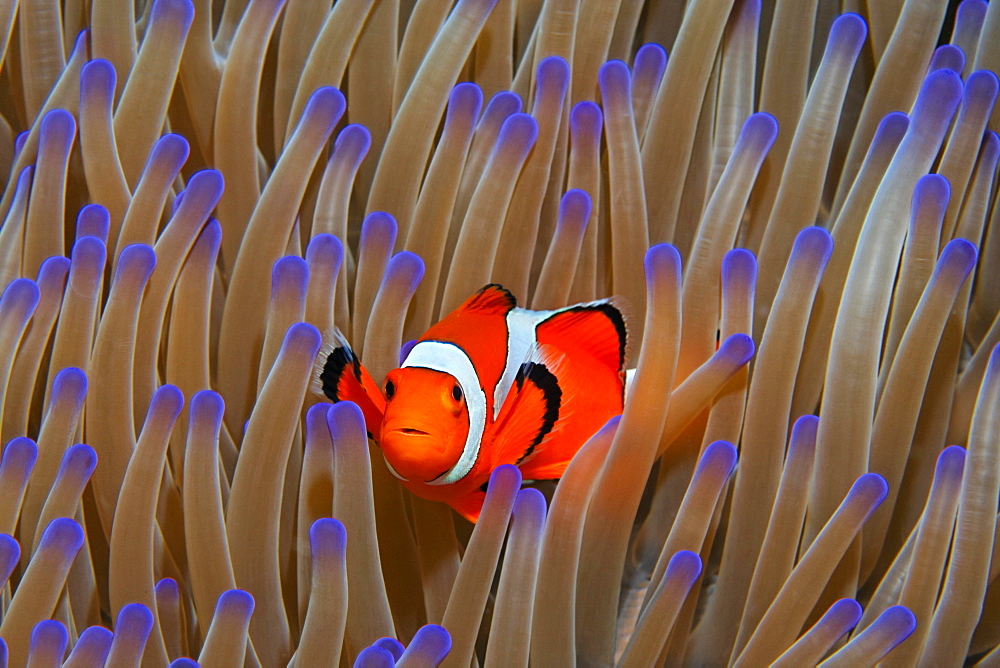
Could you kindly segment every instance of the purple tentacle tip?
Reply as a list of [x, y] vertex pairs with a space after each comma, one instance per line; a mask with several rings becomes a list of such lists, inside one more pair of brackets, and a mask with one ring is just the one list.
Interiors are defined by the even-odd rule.
[[530, 115], [523, 113], [516, 113], [510, 115], [502, 124], [496, 147], [509, 146], [516, 154], [526, 156], [536, 141], [538, 134], [538, 125], [536, 120]]
[[838, 628], [842, 628], [844, 633], [855, 627], [862, 617], [863, 610], [856, 600], [848, 598], [840, 599], [833, 603], [823, 616], [820, 623], [825, 622], [836, 625]]
[[451, 122], [456, 115], [464, 115], [469, 117], [473, 120], [477, 118], [482, 108], [483, 100], [483, 94], [481, 88], [473, 83], [466, 82], [457, 85], [452, 89], [449, 99], [446, 116], [446, 123]]
[[730, 336], [725, 339], [720, 346], [719, 353], [729, 359], [736, 364], [741, 366], [749, 361], [753, 356], [755, 352], [755, 345], [752, 339], [749, 335], [742, 333], [738, 333]]
[[884, 651], [887, 651], [900, 643], [910, 636], [916, 628], [917, 620], [909, 609], [902, 605], [898, 605], [887, 608], [861, 635], [876, 634], [884, 640]]
[[663, 47], [655, 43], [647, 43], [638, 49], [633, 60], [633, 74], [635, 78], [647, 76], [654, 80], [658, 81], [666, 67], [667, 58], [667, 54]]
[[255, 607], [255, 602], [253, 596], [248, 592], [238, 589], [224, 591], [219, 597], [216, 606], [217, 611], [224, 610], [228, 610], [248, 619]]
[[953, 445], [943, 449], [938, 458], [936, 463], [935, 476], [942, 476], [956, 478], [960, 479], [963, 473], [966, 459], [966, 450], [960, 446]]
[[106, 243], [108, 238], [110, 223], [110, 218], [108, 210], [104, 207], [98, 204], [91, 204], [82, 208], [78, 214], [77, 221], [76, 237], [91, 236], [95, 237]]
[[428, 624], [419, 629], [404, 653], [401, 660], [405, 659], [408, 655], [419, 653], [420, 657], [435, 666], [446, 657], [451, 648], [451, 637], [447, 630], [437, 624]]
[[154, 590], [156, 594], [173, 598], [178, 598], [180, 591], [177, 582], [172, 578], [163, 578], [154, 584]]
[[221, 395], [211, 390], [203, 390], [196, 393], [191, 399], [190, 410], [192, 414], [203, 414], [212, 417], [217, 420], [220, 419], [224, 411], [224, 402]]
[[304, 297], [309, 275], [308, 265], [300, 256], [285, 256], [278, 259], [274, 264], [272, 270], [272, 295], [280, 292], [281, 288], [286, 286], [290, 287], [294, 286]]
[[846, 13], [839, 16], [832, 24], [829, 39], [831, 43], [836, 42], [853, 51], [860, 49], [867, 35], [867, 24], [861, 16], [855, 13]]
[[33, 628], [30, 635], [29, 658], [33, 658], [36, 654], [43, 654], [61, 660], [69, 640], [67, 628], [59, 621], [50, 619], [38, 622]]
[[311, 434], [322, 429], [326, 429], [326, 418], [331, 404], [326, 402], [321, 402], [310, 407], [306, 415], [306, 426], [307, 434]]
[[76, 132], [76, 121], [70, 113], [61, 109], [55, 109], [45, 114], [41, 123], [39, 140], [41, 144], [51, 141], [59, 142], [61, 149], [68, 152]]
[[861, 497], [866, 504], [870, 505], [872, 510], [882, 503], [888, 492], [888, 485], [885, 479], [881, 475], [874, 473], [868, 473], [859, 477], [852, 486], [848, 494], [848, 498], [857, 497]]
[[560, 219], [568, 218], [576, 220], [581, 220], [585, 221], [590, 217], [592, 208], [592, 201], [588, 193], [581, 189], [569, 189], [563, 196], [560, 202], [559, 215]]
[[727, 476], [731, 473], [737, 462], [737, 452], [735, 447], [730, 443], [726, 441], [717, 441], [712, 443], [707, 447], [702, 455], [698, 468], [695, 474], [696, 476], [703, 471], [707, 469], [716, 469]]
[[20, 556], [20, 547], [16, 539], [7, 534], [0, 534], [0, 584], [4, 583], [13, 571], [19, 560]]
[[702, 561], [700, 557], [697, 553], [687, 550], [680, 550], [671, 557], [664, 573], [664, 579], [680, 578], [689, 586], [694, 582], [701, 573], [702, 569]]
[[518, 94], [508, 91], [500, 91], [493, 96], [488, 103], [482, 117], [481, 122], [491, 119], [498, 122], [515, 113], [520, 112], [523, 106], [523, 102]]
[[411, 290], [415, 290], [417, 286], [423, 278], [425, 270], [425, 266], [423, 261], [419, 255], [409, 251], [402, 251], [392, 256], [386, 269], [386, 275], [399, 275], [404, 277], [409, 285]]
[[346, 401], [339, 401], [328, 410], [327, 417], [327, 423], [336, 448], [338, 439], [351, 435], [362, 435], [366, 434], [364, 418], [362, 411], [354, 402]]
[[164, 21], [177, 22], [182, 26], [184, 32], [186, 32], [194, 17], [195, 10], [191, 0], [159, 0], [153, 3], [151, 18], [152, 22]]
[[197, 668], [201, 665], [196, 661], [187, 657], [182, 657], [175, 660], [169, 664], [169, 668]]
[[[491, 474], [488, 489], [491, 490], [498, 487], [502, 484], [509, 484], [514, 487], [519, 487], [521, 483], [521, 474], [520, 469], [513, 465], [506, 464], [495, 468]], [[489, 490], [486, 495], [489, 496]]]
[[380, 211], [375, 211], [368, 214], [363, 221], [362, 225], [360, 246], [363, 248], [366, 244], [367, 240], [373, 235], [380, 237], [389, 237], [394, 241], [397, 234], [397, 224], [394, 217], [388, 213]]
[[12, 469], [21, 473], [25, 479], [29, 476], [37, 460], [38, 450], [34, 441], [26, 437], [17, 437], [10, 440], [4, 448], [2, 458], [0, 462], [0, 469], [8, 470]]
[[516, 517], [520, 514], [527, 517], [543, 517], [547, 508], [547, 503], [544, 496], [538, 489], [532, 488], [526, 488], [519, 491], [516, 498], [513, 514]]
[[306, 261], [310, 264], [317, 261], [328, 262], [337, 266], [341, 264], [343, 256], [343, 244], [337, 237], [331, 234], [322, 233], [314, 236], [310, 241], [307, 247], [306, 254]]
[[63, 552], [67, 556], [71, 558], [80, 550], [84, 539], [82, 527], [74, 520], [67, 518], [58, 518], [49, 523], [42, 536], [39, 549], [44, 545], [48, 545]]
[[108, 98], [113, 94], [116, 84], [116, 71], [111, 62], [103, 59], [95, 59], [86, 63], [81, 70], [81, 97], [97, 94]]
[[819, 417], [815, 415], [801, 415], [795, 422], [792, 429], [791, 440], [792, 443], [810, 443], [814, 445], [819, 423]]
[[9, 283], [0, 299], [0, 315], [3, 319], [12, 318], [19, 320], [27, 320], [34, 311], [40, 298], [40, 291], [36, 283], [30, 279], [20, 278]]
[[833, 250], [833, 240], [830, 234], [825, 229], [818, 227], [805, 227], [797, 236], [793, 246], [792, 255], [802, 254], [825, 266]]
[[758, 112], [749, 116], [742, 126], [737, 142], [737, 146], [745, 144], [756, 152], [764, 152], [768, 151], [776, 138], [779, 130], [778, 122], [774, 116], [765, 112]]
[[121, 253], [113, 282], [117, 283], [122, 280], [134, 280], [144, 284], [148, 280], [156, 265], [156, 257], [153, 248], [144, 244], [133, 244], [126, 247]]
[[[113, 635], [110, 630], [102, 626], [92, 626], [85, 629], [80, 635], [70, 655], [70, 659], [80, 659], [83, 665], [104, 665], [112, 645]], [[83, 663], [84, 660], [92, 663]]]
[[949, 265], [953, 266], [964, 275], [967, 275], [975, 265], [978, 255], [976, 246], [965, 239], [957, 238], [950, 241], [942, 251], [939, 260], [939, 264]]
[[566, 60], [558, 56], [549, 56], [540, 61], [538, 68], [536, 81], [539, 88], [546, 88], [550, 87], [554, 88], [557, 93], [564, 93], [569, 84], [570, 74], [570, 68]]
[[645, 256], [644, 261], [645, 271], [648, 278], [665, 271], [669, 271], [675, 274], [675, 278], [679, 281], [679, 277], [681, 266], [681, 261], [679, 253], [673, 245], [665, 243], [661, 243], [650, 247]]
[[727, 284], [732, 281], [735, 276], [747, 276], [751, 283], [755, 283], [757, 272], [757, 263], [755, 255], [751, 251], [741, 248], [737, 248], [727, 252], [723, 259], [722, 268], [722, 279], [723, 283]]
[[309, 359], [315, 358], [322, 342], [322, 338], [319, 332], [313, 325], [306, 323], [296, 323], [291, 326], [286, 333], [282, 346], [282, 353], [287, 349], [301, 349]]
[[390, 650], [374, 645], [363, 649], [358, 655], [353, 665], [356, 668], [390, 668], [396, 665], [396, 660]]
[[322, 518], [313, 522], [309, 530], [310, 547], [314, 558], [324, 557], [329, 558], [343, 554], [346, 546], [347, 536], [345, 527], [339, 520], [331, 518]]
[[116, 619], [115, 627], [116, 635], [121, 633], [136, 637], [141, 637], [143, 643], [151, 630], [153, 625], [153, 615], [149, 608], [143, 604], [133, 602], [122, 607]]
[[938, 70], [947, 69], [960, 74], [964, 69], [966, 58], [963, 50], [955, 45], [947, 44], [938, 47], [933, 54], [928, 69], [931, 72]]
[[377, 640], [373, 644], [373, 646], [382, 648], [390, 652], [390, 654], [394, 657], [394, 661], [398, 661], [405, 650], [404, 646], [396, 639], [391, 637], [384, 637]]
[[631, 76], [627, 65], [619, 60], [610, 60], [602, 65], [598, 74], [598, 80], [602, 95], [607, 101], [618, 100], [631, 105]]
[[184, 396], [180, 389], [173, 385], [166, 384], [157, 388], [152, 397], [149, 408], [149, 414], [161, 413], [171, 421], [175, 420], [182, 410], [184, 403]]
[[314, 119], [322, 127], [330, 132], [339, 120], [346, 108], [346, 101], [340, 90], [327, 86], [319, 88], [310, 96], [302, 117], [303, 122], [307, 119]]
[[570, 126], [571, 132], [575, 136], [581, 133], [588, 133], [592, 135], [599, 135], [603, 124], [603, 113], [601, 109], [597, 104], [587, 101], [577, 103], [572, 109], [570, 116]]
[[335, 153], [339, 151], [346, 151], [355, 157], [354, 162], [357, 163], [366, 155], [370, 147], [371, 141], [371, 135], [369, 131], [365, 126], [358, 124], [348, 124], [338, 134], [334, 144]]
[[197, 172], [191, 177], [185, 190], [185, 201], [194, 200], [202, 206], [207, 206], [211, 210], [222, 196], [225, 184], [223, 176], [217, 169], [205, 169]]
[[84, 444], [77, 444], [70, 447], [66, 452], [63, 458], [60, 470], [60, 475], [62, 475], [64, 470], [68, 470], [79, 471], [85, 479], [88, 479], [95, 469], [98, 461], [97, 453], [91, 446]]

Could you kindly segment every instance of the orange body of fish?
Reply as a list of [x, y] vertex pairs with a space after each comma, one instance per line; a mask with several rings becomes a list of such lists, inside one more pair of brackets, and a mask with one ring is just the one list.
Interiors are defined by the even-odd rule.
[[335, 334], [320, 355], [314, 387], [333, 401], [352, 400], [362, 408], [370, 437], [380, 446], [389, 470], [415, 495], [447, 503], [467, 519], [477, 521], [491, 472], [500, 465], [517, 464], [525, 481], [559, 479], [577, 450], [610, 419], [623, 411], [626, 328], [622, 313], [608, 300], [579, 304], [551, 311], [534, 311], [516, 307], [516, 299], [500, 285], [488, 285], [427, 331], [409, 350], [400, 367], [390, 372], [380, 386], [375, 383], [341, 335]]

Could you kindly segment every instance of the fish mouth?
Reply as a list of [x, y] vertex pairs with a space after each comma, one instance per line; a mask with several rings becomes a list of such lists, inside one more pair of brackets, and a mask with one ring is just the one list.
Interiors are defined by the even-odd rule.
[[382, 429], [383, 436], [394, 435], [392, 436], [417, 437], [425, 438], [432, 437], [438, 432], [434, 425], [421, 420], [407, 419], [397, 419], [389, 421], [383, 422]]
[[395, 477], [413, 483], [424, 483], [437, 475], [441, 469], [448, 467], [449, 463], [445, 454], [446, 441], [442, 439], [434, 425], [420, 420], [405, 419], [383, 424], [380, 445], [385, 459]]

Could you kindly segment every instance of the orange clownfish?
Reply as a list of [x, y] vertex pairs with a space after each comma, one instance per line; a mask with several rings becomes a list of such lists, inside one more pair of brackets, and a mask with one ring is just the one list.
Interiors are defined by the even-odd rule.
[[517, 464], [524, 480], [557, 479], [586, 440], [623, 409], [625, 372], [626, 328], [622, 314], [609, 300], [583, 303], [551, 311], [535, 311], [516, 307], [516, 299], [503, 287], [493, 284], [484, 287], [425, 333], [408, 352], [400, 367], [388, 373], [380, 390], [339, 332], [321, 350], [313, 386], [333, 401], [352, 400], [363, 410], [370, 437], [378, 443], [390, 471], [413, 493], [424, 498], [445, 502], [474, 523], [480, 512], [490, 474], [498, 465]]

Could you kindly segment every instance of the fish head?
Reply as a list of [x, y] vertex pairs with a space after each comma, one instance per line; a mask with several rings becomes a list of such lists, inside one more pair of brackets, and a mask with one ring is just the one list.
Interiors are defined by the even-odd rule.
[[439, 477], [453, 467], [462, 455], [469, 431], [469, 414], [463, 390], [454, 376], [444, 372], [418, 367], [407, 367], [394, 370], [387, 375], [383, 388], [386, 404], [379, 443], [387, 462], [397, 477], [414, 482], [429, 482]]

